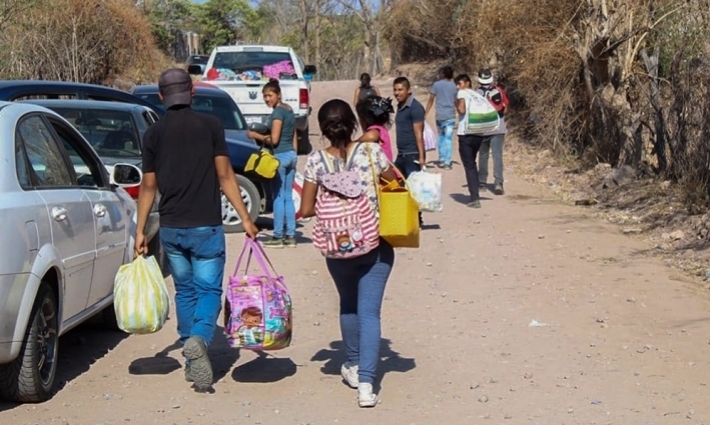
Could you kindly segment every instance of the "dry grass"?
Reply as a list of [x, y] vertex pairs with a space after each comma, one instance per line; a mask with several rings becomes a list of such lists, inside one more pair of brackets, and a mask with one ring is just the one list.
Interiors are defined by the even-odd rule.
[[135, 8], [135, 2], [128, 0], [41, 0], [21, 18], [8, 25], [2, 36], [4, 47], [1, 52], [4, 56], [0, 62], [0, 72], [8, 78], [29, 79], [48, 79], [107, 84], [118, 78], [140, 83], [154, 80], [161, 69], [169, 64], [167, 58], [156, 48], [146, 18]]

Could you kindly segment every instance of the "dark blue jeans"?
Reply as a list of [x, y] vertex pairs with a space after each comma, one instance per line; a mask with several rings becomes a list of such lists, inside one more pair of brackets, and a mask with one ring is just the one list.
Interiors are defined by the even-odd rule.
[[[403, 154], [397, 156], [394, 163], [404, 176], [406, 180], [412, 172], [422, 171], [420, 164], [415, 163], [419, 158], [419, 154]], [[419, 212], [419, 217], [420, 227], [422, 224], [422, 214], [423, 213]]]
[[210, 344], [214, 334], [219, 313], [221, 309], [222, 284], [225, 262], [225, 237], [221, 225], [192, 228], [178, 228], [160, 227], [160, 237], [169, 265], [176, 291], [175, 300], [176, 306], [177, 330], [182, 344], [191, 336], [196, 336], [202, 339], [206, 345]]
[[395, 159], [394, 165], [401, 171], [405, 178], [408, 178], [411, 173], [422, 170], [421, 169], [420, 165], [415, 163], [414, 161], [418, 161], [419, 157], [419, 154], [413, 154], [406, 154], [398, 155]]
[[359, 365], [359, 382], [371, 384], [375, 380], [380, 349], [381, 331], [380, 313], [386, 284], [392, 269], [395, 255], [392, 246], [381, 238], [379, 247], [365, 255], [350, 259], [326, 259], [326, 265], [333, 279], [340, 297], [340, 327], [348, 363]]

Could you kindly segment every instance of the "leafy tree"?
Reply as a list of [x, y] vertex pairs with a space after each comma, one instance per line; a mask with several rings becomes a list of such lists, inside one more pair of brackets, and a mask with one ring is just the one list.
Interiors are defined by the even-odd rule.
[[244, 23], [256, 23], [258, 15], [250, 5], [247, 0], [210, 0], [207, 2], [196, 6], [196, 15], [202, 38], [202, 44], [207, 52], [216, 46], [233, 44], [246, 36], [251, 32], [258, 30], [258, 26], [250, 26]]

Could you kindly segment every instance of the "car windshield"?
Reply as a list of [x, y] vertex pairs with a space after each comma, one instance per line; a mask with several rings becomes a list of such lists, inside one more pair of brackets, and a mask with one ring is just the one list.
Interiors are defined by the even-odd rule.
[[207, 64], [208, 60], [209, 60], [209, 56], [203, 55], [199, 55], [195, 56], [191, 56], [189, 60], [188, 61], [189, 64], [194, 64], [203, 65]]
[[62, 116], [79, 131], [92, 146], [100, 157], [137, 157], [141, 156], [139, 135], [132, 117], [129, 112], [114, 110], [90, 109], [50, 106], [50, 108]]
[[[225, 130], [245, 130], [246, 127], [242, 119], [237, 106], [231, 99], [227, 97], [202, 94], [194, 94], [192, 108], [197, 111], [207, 113], [216, 117], [221, 121]], [[135, 95], [159, 107], [165, 108], [159, 98], [158, 93], [143, 93]]]

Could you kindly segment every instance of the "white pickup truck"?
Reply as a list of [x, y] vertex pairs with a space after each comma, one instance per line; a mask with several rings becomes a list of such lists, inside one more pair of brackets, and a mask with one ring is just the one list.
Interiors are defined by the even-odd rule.
[[[310, 98], [310, 79], [316, 72], [316, 67], [312, 65], [305, 66], [300, 58], [291, 47], [283, 46], [253, 45], [232, 45], [215, 47], [204, 69], [203, 80], [226, 91], [238, 105], [248, 124], [255, 122], [265, 123], [272, 111], [263, 101], [262, 88], [271, 78], [278, 78], [282, 93], [282, 101], [292, 107], [296, 117], [296, 126], [298, 137], [298, 154], [309, 154], [311, 149], [308, 128], [308, 117], [311, 113]], [[189, 70], [191, 74], [197, 70]]]

